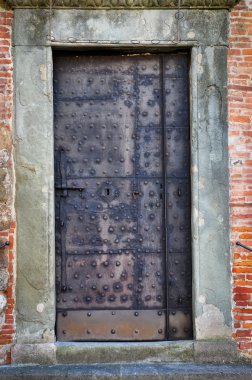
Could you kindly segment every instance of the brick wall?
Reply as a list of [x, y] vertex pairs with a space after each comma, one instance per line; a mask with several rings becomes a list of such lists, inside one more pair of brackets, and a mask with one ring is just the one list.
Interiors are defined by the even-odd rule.
[[234, 337], [238, 344], [238, 349], [242, 355], [252, 358], [252, 253], [236, 246], [235, 242], [239, 240], [242, 243], [252, 247], [252, 5], [252, 0], [244, 2], [240, 2], [231, 12], [230, 35], [230, 44], [228, 64], [229, 80], [229, 144], [230, 166], [230, 206], [231, 214], [230, 218], [232, 247], [233, 277], [233, 301]]
[[13, 14], [11, 11], [6, 10], [0, 0], [0, 245], [8, 239], [11, 243], [9, 247], [0, 250], [0, 364], [10, 363], [10, 349], [14, 336], [14, 315], [13, 311], [14, 305], [14, 245], [15, 229], [13, 200], [14, 186], [13, 168], [12, 147], [12, 129], [13, 73], [11, 46], [11, 29]]

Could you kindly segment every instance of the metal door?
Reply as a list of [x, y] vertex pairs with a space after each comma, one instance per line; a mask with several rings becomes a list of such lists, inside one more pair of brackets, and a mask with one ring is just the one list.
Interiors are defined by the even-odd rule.
[[192, 337], [191, 314], [190, 184], [189, 168], [190, 156], [189, 151], [188, 54], [153, 55], [95, 56], [64, 54], [57, 53], [54, 60], [55, 167], [56, 243], [57, 338], [62, 341], [143, 340], [185, 339]]

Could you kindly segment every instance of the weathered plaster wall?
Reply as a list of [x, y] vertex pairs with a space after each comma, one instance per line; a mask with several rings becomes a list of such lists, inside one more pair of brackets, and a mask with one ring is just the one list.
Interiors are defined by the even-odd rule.
[[252, 247], [252, 152], [252, 56], [252, 0], [241, 1], [231, 12], [230, 37], [230, 46], [228, 59], [229, 81], [229, 142], [230, 164], [230, 200], [231, 216], [230, 220], [231, 226], [232, 253], [233, 267], [233, 302], [234, 338], [237, 342], [240, 353], [252, 359], [252, 254], [246, 250], [236, 247], [234, 242], [238, 241]]
[[13, 101], [13, 70], [11, 40], [12, 30], [13, 12], [6, 10], [2, 2], [0, 0], [0, 245], [8, 240], [11, 242], [10, 246], [0, 250], [0, 364], [2, 364], [10, 362], [10, 349], [15, 330], [14, 323], [14, 259], [15, 218], [13, 201], [14, 197], [14, 181], [13, 158], [12, 129]]

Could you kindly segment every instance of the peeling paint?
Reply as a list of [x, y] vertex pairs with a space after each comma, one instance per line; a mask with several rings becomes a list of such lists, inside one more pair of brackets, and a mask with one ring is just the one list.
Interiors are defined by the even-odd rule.
[[7, 300], [5, 295], [1, 294], [0, 295], [0, 313], [4, 310], [7, 304]]
[[199, 298], [199, 303], [204, 304], [206, 303], [206, 296], [204, 295], [200, 295]]
[[192, 40], [195, 38], [195, 33], [192, 31], [191, 31], [187, 33], [187, 37]]
[[225, 325], [224, 315], [217, 307], [211, 304], [205, 304], [203, 307], [203, 312], [200, 316], [195, 319], [196, 335], [196, 339], [217, 339], [231, 337], [231, 328]]
[[191, 169], [191, 172], [194, 174], [198, 173], [198, 169], [197, 165], [193, 165]]
[[205, 224], [205, 220], [202, 213], [200, 212], [199, 211], [195, 206], [193, 209], [193, 213], [195, 222], [199, 227], [203, 227]]
[[36, 308], [37, 312], [42, 313], [44, 310], [44, 305], [45, 304], [42, 303], [38, 304]]
[[5, 166], [8, 161], [10, 157], [10, 153], [5, 149], [1, 149], [3, 150], [0, 150], [0, 167], [1, 167]]
[[46, 81], [47, 79], [47, 72], [46, 65], [42, 64], [39, 66], [40, 78], [42, 81]]

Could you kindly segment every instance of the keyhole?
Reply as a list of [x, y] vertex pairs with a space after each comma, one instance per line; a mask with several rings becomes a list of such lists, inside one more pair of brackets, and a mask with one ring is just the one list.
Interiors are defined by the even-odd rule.
[[162, 201], [163, 195], [160, 191], [160, 198]]
[[110, 194], [110, 189], [108, 187], [106, 190], [106, 195], [109, 196]]
[[135, 199], [140, 196], [140, 192], [138, 191], [133, 191], [132, 194], [133, 199]]

